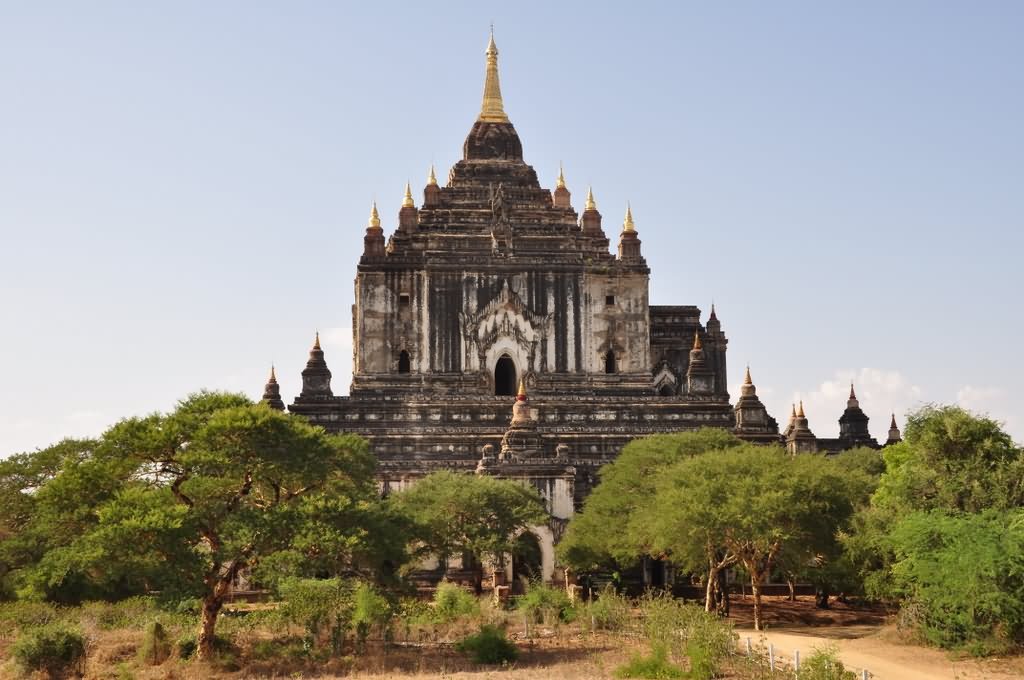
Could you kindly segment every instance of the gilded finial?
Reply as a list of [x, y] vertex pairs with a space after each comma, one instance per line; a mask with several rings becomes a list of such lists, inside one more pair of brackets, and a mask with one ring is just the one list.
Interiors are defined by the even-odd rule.
[[321, 350], [321, 348], [319, 334], [318, 329], [316, 332], [314, 345], [313, 348], [315, 350]]
[[623, 232], [635, 232], [635, 227], [630, 205], [627, 201], [627, 209], [624, 220], [623, 227]]
[[403, 208], [415, 207], [411, 191], [411, 187], [409, 182], [407, 181], [405, 192], [402, 205]]
[[437, 179], [435, 173], [435, 169], [433, 164], [431, 164], [428, 176], [428, 185], [435, 186], [437, 185]]
[[802, 418], [806, 417], [805, 416], [804, 409], [802, 400], [800, 400], [799, 403], [799, 409], [797, 413], [797, 417]]
[[381, 223], [375, 200], [373, 201], [370, 215], [368, 223], [368, 228], [372, 228], [377, 229], [381, 228]]
[[790, 406], [792, 406], [791, 413], [791, 419], [794, 419], [796, 416], [796, 408], [795, 403]]
[[854, 389], [854, 384], [851, 380], [850, 388], [850, 392], [849, 399], [854, 400], [856, 399], [856, 397]]
[[271, 383], [275, 383], [277, 382], [276, 375], [275, 366], [272, 364], [270, 375], [268, 382]]
[[699, 330], [695, 330], [694, 342], [693, 346], [693, 350], [702, 350], [702, 342], [700, 337]]
[[596, 204], [592, 190], [592, 187], [588, 187], [588, 190], [585, 205], [585, 210], [597, 210]]
[[517, 396], [517, 401], [523, 401], [527, 399], [527, 394], [524, 381], [521, 377], [519, 384]]
[[747, 365], [745, 373], [744, 384], [747, 385], [753, 385], [750, 372], [749, 365]]
[[501, 94], [497, 63], [498, 51], [495, 43], [492, 29], [486, 53], [486, 61], [485, 82], [481, 112], [477, 121], [486, 122], [508, 123], [509, 119], [503, 109], [503, 102]]
[[556, 188], [566, 188], [566, 186], [562, 164], [560, 161], [559, 167], [559, 171], [558, 175], [556, 179]]

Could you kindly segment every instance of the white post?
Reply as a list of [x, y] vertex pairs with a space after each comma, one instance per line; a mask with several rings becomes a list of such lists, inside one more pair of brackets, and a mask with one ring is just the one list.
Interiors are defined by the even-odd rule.
[[768, 649], [769, 657], [769, 666], [771, 671], [775, 670], [774, 648], [773, 644], [769, 643]]
[[748, 636], [746, 639], [746, 647], [747, 655], [750, 656], [752, 655], [752, 647], [751, 638]]
[[868, 670], [867, 669], [863, 669], [862, 674], [862, 680], [869, 680], [870, 678], [870, 674]]
[[794, 650], [794, 670], [799, 674], [800, 666], [800, 654], [799, 650]]

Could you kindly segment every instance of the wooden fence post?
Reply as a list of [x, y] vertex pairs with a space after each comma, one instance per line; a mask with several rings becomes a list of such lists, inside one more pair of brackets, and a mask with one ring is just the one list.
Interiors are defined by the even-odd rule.
[[774, 646], [770, 642], [768, 646], [769, 662], [769, 666], [771, 671], [775, 670]]
[[799, 674], [800, 666], [800, 654], [799, 650], [794, 650], [794, 670]]

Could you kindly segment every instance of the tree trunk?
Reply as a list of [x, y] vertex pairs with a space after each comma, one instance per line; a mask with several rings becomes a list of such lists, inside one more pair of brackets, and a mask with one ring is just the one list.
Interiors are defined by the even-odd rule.
[[707, 579], [705, 607], [705, 611], [709, 613], [713, 611], [716, 607], [716, 592], [718, 581], [719, 567], [710, 564]]
[[815, 606], [819, 609], [830, 609], [829, 600], [830, 593], [828, 588], [824, 586], [821, 586], [815, 590]]
[[207, 661], [213, 658], [214, 651], [215, 627], [218, 615], [224, 603], [222, 597], [215, 595], [209, 595], [203, 602], [201, 617], [200, 632], [197, 642], [197, 658], [202, 661]]
[[754, 629], [758, 631], [763, 630], [762, 623], [761, 598], [760, 585], [760, 577], [751, 572], [751, 581], [753, 601], [754, 621]]
[[717, 608], [718, 614], [723, 617], [729, 617], [730, 613], [730, 601], [728, 589], [728, 585], [726, 582], [726, 572], [724, 569], [719, 571], [717, 578], [717, 600], [718, 598]]
[[788, 598], [790, 602], [796, 602], [795, 587], [795, 580], [791, 577], [787, 577], [787, 584], [789, 592]]

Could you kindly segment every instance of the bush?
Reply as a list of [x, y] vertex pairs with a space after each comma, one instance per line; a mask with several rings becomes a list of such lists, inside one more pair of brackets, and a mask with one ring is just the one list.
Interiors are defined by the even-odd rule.
[[279, 588], [284, 600], [278, 610], [281, 617], [287, 622], [300, 625], [306, 630], [307, 644], [310, 648], [318, 645], [325, 636], [329, 639], [333, 653], [340, 653], [343, 641], [354, 611], [353, 596], [350, 584], [340, 579], [315, 579], [287, 578], [280, 581]]
[[356, 634], [358, 643], [360, 647], [364, 645], [371, 631], [375, 627], [381, 631], [385, 638], [389, 637], [388, 631], [393, 614], [393, 610], [389, 601], [369, 584], [360, 583], [353, 594], [353, 610], [351, 622]]
[[609, 584], [601, 591], [597, 597], [583, 606], [579, 616], [583, 618], [585, 625], [597, 630], [617, 631], [625, 628], [631, 619], [632, 605], [629, 599], [617, 593], [614, 588]]
[[66, 671], [73, 670], [80, 666], [85, 656], [85, 640], [80, 632], [60, 625], [49, 625], [34, 629], [30, 629], [21, 634], [12, 647], [12, 655], [16, 662], [25, 672], [42, 671], [53, 677], [58, 677]]
[[687, 604], [666, 594], [649, 594], [640, 600], [640, 605], [644, 635], [651, 646], [653, 656], [646, 660], [652, 662], [662, 657], [667, 665], [670, 658], [679, 659], [685, 656], [689, 661], [690, 671], [688, 676], [696, 680], [709, 680], [717, 675], [722, 662], [734, 648], [736, 637], [731, 625], [693, 604]]
[[136, 628], [143, 624], [156, 609], [154, 601], [149, 597], [138, 596], [116, 602], [96, 601], [84, 603], [81, 608], [80, 621], [91, 621], [99, 628], [103, 630], [131, 629]]
[[66, 611], [50, 603], [29, 601], [14, 601], [0, 604], [0, 634], [9, 635], [21, 630], [53, 624], [65, 618]]
[[549, 623], [555, 621], [571, 621], [575, 614], [572, 602], [564, 589], [550, 586], [539, 582], [530, 583], [528, 591], [523, 595], [516, 598], [516, 607], [537, 623]]
[[852, 671], [847, 671], [838, 657], [838, 649], [833, 647], [815, 649], [807, 659], [802, 662], [798, 676], [798, 680], [856, 680], [856, 674]]
[[438, 586], [434, 595], [434, 615], [436, 620], [443, 623], [451, 622], [463, 617], [474, 616], [479, 613], [479, 603], [475, 596], [457, 585], [443, 580]]
[[493, 625], [483, 625], [478, 632], [465, 638], [456, 645], [456, 650], [463, 653], [467, 653], [476, 664], [506, 664], [515, 661], [519, 653], [513, 642], [509, 640], [502, 629]]
[[646, 657], [634, 656], [627, 664], [616, 669], [615, 678], [635, 678], [657, 680], [665, 679], [686, 678], [687, 674], [682, 668], [669, 662], [667, 650], [663, 645], [658, 645], [652, 650], [652, 654]]
[[149, 665], [161, 665], [171, 654], [171, 645], [166, 631], [160, 621], [152, 621], [146, 628], [138, 654], [141, 661]]

